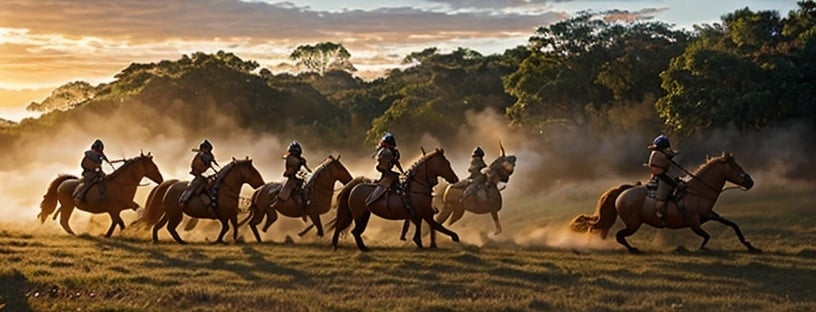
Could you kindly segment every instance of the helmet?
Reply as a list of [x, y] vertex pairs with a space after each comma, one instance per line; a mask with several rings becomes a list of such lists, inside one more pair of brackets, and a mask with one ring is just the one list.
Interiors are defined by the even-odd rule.
[[91, 149], [96, 150], [102, 150], [104, 149], [104, 145], [102, 141], [99, 139], [97, 139], [92, 143], [91, 148]]
[[484, 152], [480, 146], [477, 146], [473, 151], [471, 157], [482, 157], [485, 155]]
[[380, 142], [382, 145], [383, 143], [394, 147], [398, 146], [397, 145], [396, 141], [393, 135], [389, 132], [382, 137], [382, 138]]
[[287, 151], [292, 154], [299, 155], [302, 153], [302, 148], [298, 141], [292, 141], [292, 142], [289, 146]]
[[205, 139], [199, 146], [199, 150], [206, 150], [210, 151], [213, 149], [213, 145], [207, 140]]
[[668, 138], [662, 134], [655, 138], [652, 145], [658, 149], [664, 149], [672, 147]]

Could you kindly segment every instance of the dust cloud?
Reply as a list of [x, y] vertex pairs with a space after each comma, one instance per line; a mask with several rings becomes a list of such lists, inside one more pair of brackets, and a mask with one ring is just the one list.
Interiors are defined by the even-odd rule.
[[[503, 232], [495, 236], [491, 216], [468, 213], [450, 228], [460, 234], [464, 243], [479, 246], [519, 246], [582, 249], [606, 249], [619, 248], [612, 238], [605, 240], [571, 232], [566, 224], [578, 213], [593, 213], [596, 199], [608, 188], [647, 179], [648, 173], [642, 166], [648, 156], [646, 146], [657, 133], [592, 133], [564, 127], [530, 134], [510, 125], [502, 114], [489, 110], [480, 112], [464, 111], [467, 121], [454, 134], [396, 133], [406, 168], [421, 155], [420, 146], [427, 150], [442, 147], [460, 179], [466, 177], [470, 154], [474, 147], [483, 146], [488, 163], [500, 155], [499, 141], [509, 155], [518, 156], [516, 170], [503, 192], [504, 204], [500, 214]], [[79, 175], [81, 155], [97, 137], [105, 142], [107, 155], [112, 159], [127, 158], [150, 152], [165, 178], [189, 179], [189, 163], [193, 155], [191, 151], [205, 138], [213, 142], [216, 159], [224, 166], [232, 158], [251, 157], [266, 182], [281, 182], [283, 167], [281, 157], [291, 140], [310, 141], [295, 134], [271, 134], [240, 127], [231, 116], [220, 113], [214, 104], [196, 104], [204, 111], [195, 118], [204, 118], [201, 128], [189, 130], [157, 110], [133, 103], [104, 114], [83, 114], [81, 119], [66, 122], [46, 133], [27, 133], [1, 156], [0, 175], [4, 186], [0, 191], [2, 227], [44, 232], [54, 235], [66, 235], [55, 221], [49, 219], [41, 226], [36, 219], [40, 201], [50, 181], [62, 173]], [[813, 171], [802, 170], [809, 163], [813, 151], [804, 138], [813, 133], [813, 125], [792, 125], [788, 127], [754, 133], [726, 129], [682, 141], [674, 140], [674, 148], [682, 150], [677, 159], [686, 169], [693, 169], [705, 159], [705, 155], [718, 155], [722, 151], [734, 152], [737, 160], [757, 181], [756, 189], [779, 187], [813, 188]], [[341, 160], [354, 176], [378, 177], [372, 157], [374, 146], [368, 151], [318, 148], [304, 144], [304, 155], [313, 169], [329, 155], [342, 155]], [[328, 244], [328, 239], [315, 237], [314, 231], [300, 239], [295, 235], [308, 224], [302, 220], [282, 217], [263, 235], [264, 241], [283, 242], [289, 237], [296, 242], [319, 242]], [[412, 244], [398, 239], [402, 223], [373, 218], [364, 236], [371, 246]], [[94, 215], [76, 209], [70, 221], [76, 233], [103, 234], [109, 223], [108, 215]], [[192, 232], [181, 232], [184, 238], [194, 241], [215, 240], [220, 224], [204, 219]], [[153, 184], [138, 189], [135, 202], [143, 204]], [[130, 230], [113, 234], [147, 238], [149, 233]], [[137, 218], [137, 212], [125, 211], [121, 214], [127, 223]], [[245, 241], [255, 241], [245, 225], [239, 230]], [[332, 211], [322, 216], [324, 225], [335, 216]], [[245, 185], [241, 196], [250, 197], [252, 190]], [[451, 244], [449, 238], [438, 236], [441, 245]], [[160, 239], [169, 240], [166, 230], [161, 230]], [[342, 244], [352, 244], [347, 234]]]

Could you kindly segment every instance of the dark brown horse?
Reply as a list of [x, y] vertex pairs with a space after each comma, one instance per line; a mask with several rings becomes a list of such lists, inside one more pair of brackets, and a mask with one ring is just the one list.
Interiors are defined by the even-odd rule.
[[273, 208], [271, 204], [275, 201], [284, 184], [276, 182], [268, 183], [254, 192], [252, 198], [250, 208], [249, 225], [258, 242], [262, 241], [257, 228], [258, 224], [266, 217], [266, 222], [262, 229], [265, 233], [278, 217], [277, 212], [285, 216], [295, 218], [304, 218], [308, 217], [317, 228], [317, 235], [322, 237], [324, 233], [320, 215], [330, 211], [334, 192], [334, 186], [337, 181], [345, 184], [353, 179], [348, 169], [340, 162], [340, 157], [335, 158], [330, 155], [316, 169], [304, 186], [302, 194], [309, 194], [309, 205], [295, 200], [289, 200], [276, 203]]
[[181, 222], [184, 214], [194, 218], [218, 219], [221, 223], [222, 227], [217, 239], [217, 243], [223, 242], [223, 237], [229, 229], [229, 223], [233, 224], [233, 240], [237, 240], [237, 220], [240, 190], [243, 184], [247, 183], [254, 188], [261, 187], [264, 183], [259, 171], [252, 165], [252, 159], [234, 160], [224, 167], [217, 175], [214, 184], [217, 188], [217, 203], [215, 209], [208, 204], [207, 195], [203, 193], [192, 197], [184, 208], [179, 207], [178, 199], [187, 186], [188, 181], [168, 180], [156, 187], [156, 191], [151, 193], [147, 201], [145, 213], [136, 223], [141, 223], [148, 227], [152, 225], [153, 242], [158, 242], [158, 230], [167, 225], [168, 231], [177, 243], [186, 244], [175, 230]]
[[[668, 203], [665, 223], [667, 228], [676, 229], [688, 227], [704, 239], [699, 249], [704, 249], [710, 238], [709, 234], [701, 228], [702, 224], [710, 220], [714, 220], [731, 227], [743, 245], [750, 251], [760, 251], [745, 240], [739, 226], [713, 211], [713, 207], [722, 191], [726, 181], [734, 183], [747, 190], [754, 186], [754, 181], [735, 160], [732, 154], [724, 154], [720, 157], [710, 158], [687, 178], [687, 189], [679, 201], [680, 210], [674, 202]], [[626, 241], [626, 237], [635, 233], [643, 223], [659, 228], [665, 228], [655, 213], [655, 199], [646, 196], [648, 191], [645, 186], [632, 187], [625, 185], [608, 190], [599, 201], [596, 216], [579, 216], [573, 222], [572, 228], [580, 231], [591, 230], [600, 231], [601, 236], [605, 236], [617, 217], [623, 221], [625, 227], [616, 233], [616, 240], [632, 253], [640, 252]]]
[[[338, 205], [334, 236], [331, 242], [336, 250], [339, 234], [354, 222], [355, 226], [351, 232], [359, 249], [363, 251], [369, 250], [362, 241], [362, 234], [366, 228], [372, 213], [389, 220], [404, 220], [409, 219], [415, 224], [416, 232], [413, 239], [417, 246], [422, 248], [421, 233], [421, 220], [426, 221], [432, 228], [451, 236], [453, 241], [458, 242], [459, 238], [457, 234], [445, 228], [433, 219], [434, 210], [431, 204], [432, 200], [432, 189], [438, 182], [438, 177], [442, 177], [451, 184], [457, 182], [458, 178], [451, 168], [450, 163], [445, 157], [443, 149], [438, 149], [422, 156], [406, 173], [405, 196], [400, 195], [389, 192], [376, 201], [370, 206], [366, 206], [365, 202], [367, 197], [376, 187], [371, 181], [361, 177], [356, 178], [346, 185], [338, 196]], [[412, 214], [405, 207], [406, 202], [410, 203]]]
[[[69, 224], [70, 217], [75, 207], [81, 210], [96, 214], [101, 213], [108, 213], [111, 218], [111, 224], [105, 236], [110, 238], [117, 224], [122, 231], [126, 226], [120, 216], [121, 211], [127, 209], [137, 210], [138, 206], [133, 201], [136, 190], [142, 178], [146, 177], [157, 183], [162, 183], [163, 178], [152, 157], [149, 153], [130, 159], [124, 160], [124, 164], [110, 174], [105, 177], [103, 181], [90, 187], [86, 194], [84, 202], [75, 203], [72, 194], [79, 181], [77, 177], [70, 175], [60, 175], [51, 182], [45, 195], [40, 205], [41, 211], [37, 216], [43, 223], [51, 213], [55, 211], [58, 200], [60, 204], [59, 210], [53, 217], [61, 216], [60, 223], [64, 230], [71, 235], [75, 234]], [[104, 195], [100, 189], [104, 187]]]

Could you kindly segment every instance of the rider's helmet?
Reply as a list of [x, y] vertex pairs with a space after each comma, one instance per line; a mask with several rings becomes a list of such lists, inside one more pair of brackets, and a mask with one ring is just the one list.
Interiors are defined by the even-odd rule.
[[289, 146], [287, 151], [291, 154], [293, 155], [300, 156], [302, 153], [302, 148], [299, 142], [296, 141], [292, 141], [292, 142]]
[[213, 148], [213, 146], [209, 141], [205, 139], [200, 145], [198, 150], [210, 152]]
[[480, 146], [477, 146], [473, 151], [471, 156], [472, 158], [479, 157], [484, 157], [485, 154], [483, 150]]
[[100, 152], [104, 150], [104, 146], [103, 142], [99, 139], [97, 139], [92, 143], [91, 148], [93, 150], [98, 151]]
[[382, 138], [380, 142], [380, 145], [386, 145], [389, 147], [396, 147], [397, 145], [395, 138], [390, 132], [387, 132]]
[[665, 135], [661, 134], [654, 139], [652, 146], [657, 149], [660, 150], [666, 149], [671, 147], [671, 144], [669, 140]]

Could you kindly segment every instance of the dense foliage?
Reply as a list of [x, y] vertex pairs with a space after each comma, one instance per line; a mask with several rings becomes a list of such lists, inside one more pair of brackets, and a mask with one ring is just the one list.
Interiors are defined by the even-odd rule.
[[[59, 124], [89, 114], [144, 114], [145, 109], [166, 117], [185, 128], [201, 132], [222, 130], [212, 120], [213, 113], [231, 119], [240, 127], [262, 132], [285, 133], [318, 144], [339, 147], [357, 147], [372, 143], [386, 131], [398, 132], [403, 139], [415, 140], [425, 132], [441, 136], [468, 129], [465, 113], [489, 109], [506, 113], [507, 122], [527, 133], [541, 133], [554, 129], [574, 129], [599, 133], [624, 131], [650, 135], [663, 130], [689, 135], [716, 128], [758, 129], [803, 120], [812, 125], [816, 115], [816, 3], [804, 1], [784, 19], [775, 11], [752, 11], [747, 8], [722, 16], [722, 24], [696, 26], [695, 32], [678, 31], [661, 22], [623, 23], [606, 19], [603, 13], [582, 13], [570, 19], [539, 28], [526, 45], [508, 49], [502, 54], [485, 56], [464, 47], [445, 54], [433, 47], [406, 55], [404, 68], [390, 70], [384, 77], [368, 82], [352, 75], [351, 54], [340, 44], [329, 42], [299, 46], [290, 56], [308, 70], [299, 74], [275, 74], [253, 62], [223, 51], [212, 54], [198, 52], [174, 61], [131, 65], [115, 75], [114, 81], [96, 86], [83, 82], [71, 82], [59, 88], [41, 103], [32, 103], [30, 109], [48, 112], [38, 119], [26, 119], [18, 125], [2, 128], [5, 141], [29, 131], [45, 131]], [[162, 122], [145, 124], [149, 131], [162, 131]]]

